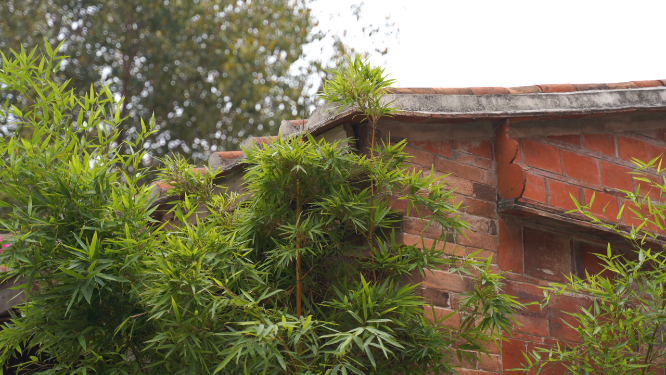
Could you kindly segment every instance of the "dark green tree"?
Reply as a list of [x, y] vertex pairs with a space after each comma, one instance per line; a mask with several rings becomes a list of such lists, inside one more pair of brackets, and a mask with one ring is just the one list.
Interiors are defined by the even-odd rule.
[[[238, 142], [249, 135], [275, 134], [282, 119], [307, 116], [318, 81], [315, 77], [321, 72], [322, 62], [305, 63], [300, 69], [292, 68], [293, 63], [303, 57], [303, 47], [308, 43], [324, 38], [324, 33], [312, 31], [317, 21], [310, 15], [309, 0], [253, 0], [241, 1], [219, 0], [9, 0], [0, 2], [0, 50], [6, 53], [23, 45], [28, 49], [46, 39], [53, 45], [64, 41], [61, 51], [67, 56], [58, 75], [59, 82], [71, 79], [70, 85], [80, 95], [90, 90], [90, 86], [108, 85], [115, 99], [126, 98], [121, 110], [121, 118], [128, 117], [121, 125], [123, 138], [135, 138], [142, 118], [149, 118], [154, 112], [157, 132], [145, 142], [152, 154], [159, 156], [172, 151], [190, 154], [195, 158], [205, 158], [210, 151], [236, 149]], [[0, 123], [0, 134], [9, 134], [12, 124]], [[333, 37], [334, 50], [344, 51], [346, 46]], [[5, 91], [3, 99], [12, 94]]]

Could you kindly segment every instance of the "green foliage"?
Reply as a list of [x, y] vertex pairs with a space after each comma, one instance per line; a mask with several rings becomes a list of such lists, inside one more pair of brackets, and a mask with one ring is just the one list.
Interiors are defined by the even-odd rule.
[[[599, 226], [616, 232], [631, 244], [633, 251], [613, 251], [609, 243], [606, 253], [596, 254], [604, 270], [597, 274], [586, 273], [586, 277], [582, 279], [574, 275], [569, 276], [566, 284], [554, 284], [544, 289], [546, 297], [543, 304], [547, 304], [551, 296], [558, 296], [567, 293], [581, 293], [594, 298], [591, 308], [581, 307], [579, 312], [571, 314], [575, 323], [569, 325], [577, 331], [582, 341], [576, 344], [560, 345], [552, 349], [538, 349], [526, 355], [523, 371], [540, 370], [558, 362], [573, 374], [659, 374], [666, 366], [663, 359], [666, 354], [664, 344], [666, 337], [666, 256], [660, 243], [665, 227], [666, 206], [662, 203], [651, 202], [648, 192], [640, 193], [640, 186], [633, 192], [625, 192], [630, 204], [621, 206], [618, 217], [624, 212], [642, 222], [639, 226], [626, 231], [616, 225], [597, 218], [590, 211], [594, 198], [585, 206], [576, 202], [577, 210]], [[666, 169], [661, 167], [661, 156], [648, 162], [635, 161], [634, 179], [655, 190], [663, 197], [666, 193], [666, 180], [654, 180], [652, 174], [661, 175]]]
[[[135, 0], [129, 1], [105, 0], [7, 0], [0, 2], [0, 50], [30, 48], [46, 38], [52, 45], [64, 41], [63, 52], [69, 56], [58, 75], [59, 83], [69, 79], [78, 96], [87, 93], [93, 83], [98, 90], [105, 84], [117, 99], [126, 98], [121, 117], [129, 117], [121, 125], [124, 138], [137, 136], [141, 119], [155, 114], [157, 132], [147, 140], [153, 154], [159, 157], [174, 151], [189, 154], [196, 158], [206, 158], [209, 152], [237, 149], [240, 141], [249, 135], [274, 134], [283, 119], [307, 116], [314, 101], [312, 85], [319, 85], [318, 76], [322, 75], [325, 62], [303, 62], [298, 70], [291, 66], [304, 56], [303, 49], [309, 43], [333, 44], [334, 56], [348, 49], [339, 39], [326, 38], [326, 33], [314, 30], [317, 22], [311, 14], [308, 0], [270, 0], [240, 1], [218, 0], [194, 1]], [[2, 99], [11, 98], [19, 108], [23, 99], [6, 90]]]
[[357, 53], [353, 59], [349, 57], [346, 65], [333, 72], [333, 78], [327, 81], [323, 89], [322, 99], [331, 104], [338, 106], [339, 110], [348, 107], [359, 110], [374, 129], [381, 116], [390, 116], [397, 110], [389, 105], [393, 103], [386, 103], [384, 99], [395, 80], [389, 79], [383, 68], [379, 67], [373, 67]]
[[[53, 361], [51, 373], [82, 373], [110, 368], [125, 368], [131, 372], [140, 362], [125, 362], [128, 352], [140, 353], [138, 349], [153, 333], [146, 318], [129, 318], [145, 311], [139, 300], [135, 284], [139, 283], [142, 257], [159, 241], [153, 235], [148, 202], [149, 192], [135, 183], [142, 175], [140, 166], [144, 151], [119, 156], [110, 145], [115, 140], [116, 126], [120, 120], [118, 109], [112, 111], [114, 101], [110, 91], [90, 92], [81, 98], [63, 85], [53, 83], [53, 75], [58, 73], [58, 58], [48, 46], [47, 57], [35, 57], [35, 51], [17, 53], [12, 60], [3, 55], [3, 68], [0, 72], [0, 84], [4, 89], [33, 94], [35, 100], [21, 109], [5, 104], [0, 115], [12, 117], [24, 135], [0, 139], [0, 191], [16, 202], [7, 219], [0, 222], [3, 232], [10, 232], [10, 246], [0, 256], [0, 261], [11, 269], [5, 277], [26, 279], [25, 291], [30, 297], [0, 334], [0, 361], [4, 363], [20, 347], [37, 348], [41, 354], [32, 358], [35, 363], [33, 369], [42, 369], [44, 359]], [[135, 166], [136, 174], [127, 174], [113, 165]], [[137, 141], [143, 141], [146, 132]]]
[[[489, 343], [498, 342], [520, 304], [501, 293], [503, 277], [488, 270], [490, 261], [445, 257], [438, 241], [426, 250], [397, 243], [393, 229], [402, 217], [388, 205], [390, 195], [427, 210], [422, 220], [442, 229], [442, 238], [461, 233], [467, 226], [457, 218], [451, 191], [435, 177], [408, 170], [404, 142], [379, 146], [372, 161], [340, 142], [332, 144], [310, 138], [279, 139], [268, 147], [247, 148], [246, 195], [218, 194], [212, 172], [203, 173], [178, 158], [166, 158], [159, 177], [173, 185], [172, 220], [166, 224], [152, 220], [151, 189], [138, 183], [144, 174], [140, 144], [152, 134], [149, 128], [139, 132], [136, 142], [125, 141], [130, 153], [119, 153], [113, 146], [121, 116], [109, 90], [80, 97], [66, 86], [51, 82], [59, 67], [53, 51], [45, 59], [23, 52], [6, 61], [0, 74], [0, 84], [12, 90], [36, 93], [34, 104], [20, 109], [5, 105], [2, 115], [12, 117], [28, 135], [0, 139], [0, 193], [17, 200], [6, 220], [0, 221], [0, 229], [10, 232], [10, 247], [0, 254], [0, 262], [11, 268], [5, 278], [24, 278], [29, 298], [0, 332], [0, 363], [4, 363], [22, 350], [33, 349], [37, 354], [19, 366], [46, 374], [343, 374], [452, 373], [454, 358], [472, 360], [485, 352]], [[461, 305], [462, 323], [458, 328], [440, 325], [448, 317], [436, 317], [404, 276], [446, 266], [453, 272], [480, 275]]]

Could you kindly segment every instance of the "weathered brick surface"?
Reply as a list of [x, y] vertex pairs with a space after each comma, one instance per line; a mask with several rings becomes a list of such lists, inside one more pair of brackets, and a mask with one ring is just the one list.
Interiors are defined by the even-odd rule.
[[525, 256], [525, 274], [542, 279], [558, 282], [566, 282], [566, 275], [571, 274], [571, 239], [558, 234], [527, 227], [523, 229], [523, 241]]
[[557, 180], [553, 179], [548, 179], [549, 198], [549, 202], [551, 206], [569, 210], [575, 209], [576, 207], [572, 197], [576, 199], [579, 203], [582, 202], [580, 191], [582, 189], [578, 186]]
[[[489, 139], [410, 141], [406, 149], [414, 157], [410, 161], [414, 168], [428, 172], [433, 167], [438, 175], [447, 175], [442, 182], [450, 189], [455, 189], [454, 199], [460, 203], [460, 218], [470, 225], [464, 236], [450, 237], [434, 245], [450, 256], [468, 255], [478, 251], [478, 258], [492, 257], [492, 272], [507, 272], [504, 291], [524, 303], [540, 302], [543, 298], [543, 288], [553, 282], [566, 282], [566, 275], [574, 274], [585, 278], [585, 272], [595, 273], [602, 272], [603, 268], [595, 254], [605, 253], [607, 242], [583, 230], [561, 229], [556, 225], [547, 225], [512, 212], [497, 212], [505, 201], [499, 198], [497, 184], [497, 166], [493, 154], [494, 141]], [[630, 160], [635, 157], [646, 160], [666, 153], [666, 141], [663, 129], [650, 129], [632, 132], [592, 134], [555, 135], [518, 139], [518, 152], [513, 162], [525, 170], [525, 187], [517, 201], [545, 214], [565, 216], [565, 211], [575, 209], [571, 196], [584, 205], [589, 203], [591, 212], [600, 218], [612, 222], [637, 225], [641, 223], [627, 208], [618, 219], [620, 206], [627, 202], [622, 191], [641, 186], [641, 196], [648, 195], [653, 202], [664, 202], [658, 191], [651, 191], [647, 183], [635, 181], [629, 173], [633, 165]], [[501, 344], [502, 350], [491, 348], [491, 357], [483, 357], [475, 363], [462, 363], [459, 373], [474, 375], [511, 373], [506, 370], [522, 367], [524, 352], [579, 340], [576, 331], [567, 325], [576, 323], [568, 313], [578, 312], [580, 307], [590, 307], [591, 300], [587, 296], [567, 295], [553, 298], [551, 303], [542, 309], [538, 304], [529, 305], [517, 315], [511, 338]], [[421, 282], [421, 296], [434, 306], [436, 316], [441, 317], [452, 313], [458, 308], [464, 293], [473, 287], [473, 278], [450, 273], [446, 266], [411, 278], [415, 282]], [[443, 232], [436, 223], [426, 229], [423, 221], [413, 213], [404, 219], [399, 239], [405, 244], [430, 248]], [[561, 374], [567, 372], [561, 365], [543, 369], [542, 374]], [[460, 314], [453, 314], [443, 324], [454, 328], [460, 321]], [[554, 86], [544, 88], [547, 92], [564, 88]], [[405, 209], [401, 202], [392, 202], [396, 208]], [[654, 182], [661, 178], [653, 173], [650, 177]]]
[[586, 134], [582, 136], [582, 147], [588, 150], [608, 156], [615, 157], [615, 151], [614, 138], [612, 134]]
[[451, 156], [451, 141], [415, 141], [409, 142], [410, 146], [428, 151], [438, 155], [449, 157]]
[[529, 139], [523, 139], [523, 154], [526, 164], [537, 168], [556, 173], [561, 173], [561, 165], [560, 161], [559, 148], [555, 146], [539, 142]]
[[573, 151], [564, 150], [563, 155], [565, 174], [567, 176], [575, 179], [584, 181], [595, 184], [599, 184], [600, 176], [599, 178], [598, 159], [591, 157], [582, 155]]
[[630, 161], [635, 158], [645, 161], [649, 160], [650, 158], [649, 144], [646, 143], [637, 139], [623, 136], [617, 136], [617, 141], [618, 157], [625, 160]]
[[629, 173], [632, 169], [604, 161], [600, 161], [601, 173], [601, 183], [603, 186], [615, 189], [628, 190], [632, 190], [633, 186], [632, 178]]

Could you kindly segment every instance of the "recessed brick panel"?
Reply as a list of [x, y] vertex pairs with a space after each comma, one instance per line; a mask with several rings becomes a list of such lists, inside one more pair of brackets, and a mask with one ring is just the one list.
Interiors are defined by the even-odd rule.
[[582, 147], [588, 150], [603, 154], [608, 156], [615, 157], [615, 151], [614, 138], [612, 134], [586, 134], [582, 136]]
[[444, 141], [414, 141], [408, 142], [411, 146], [429, 151], [442, 156], [451, 157], [451, 140], [446, 140]]
[[522, 237], [522, 230], [520, 221], [510, 217], [503, 217], [499, 222], [499, 234], [498, 263], [501, 271], [510, 271], [518, 273], [523, 273], [523, 260]]
[[559, 151], [557, 147], [534, 141], [530, 139], [523, 139], [523, 148], [525, 163], [531, 166], [556, 173], [561, 173], [561, 169]]
[[635, 158], [644, 161], [649, 161], [650, 157], [650, 153], [649, 144], [640, 140], [632, 138], [621, 136], [617, 136], [618, 157], [625, 160], [630, 161]]
[[564, 169], [566, 176], [594, 184], [599, 184], [600, 181], [599, 170], [597, 163], [597, 159], [567, 150], [563, 150]]
[[586, 272], [592, 275], [600, 273], [604, 270], [603, 263], [596, 254], [606, 254], [608, 248], [585, 242], [576, 241], [574, 245], [575, 272], [578, 277], [582, 278], [586, 277]]
[[603, 161], [600, 161], [601, 184], [606, 187], [628, 191], [632, 191], [633, 187], [632, 177], [629, 173], [631, 169], [607, 162]]
[[526, 226], [523, 230], [524, 260], [525, 273], [531, 276], [547, 280], [559, 282], [565, 282], [567, 277], [563, 276], [571, 273], [571, 239], [562, 235], [527, 227]]
[[550, 205], [568, 210], [576, 209], [572, 196], [580, 203], [582, 202], [580, 194], [580, 187], [556, 180], [548, 179], [549, 201]]
[[493, 159], [492, 146], [491, 141], [487, 139], [482, 140], [459, 140], [453, 141], [453, 148], [478, 156], [488, 159]]

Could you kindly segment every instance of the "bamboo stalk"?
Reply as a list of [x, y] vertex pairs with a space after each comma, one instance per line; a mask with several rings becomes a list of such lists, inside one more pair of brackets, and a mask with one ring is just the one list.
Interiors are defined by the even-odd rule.
[[302, 317], [302, 291], [301, 268], [301, 256], [300, 249], [301, 245], [300, 240], [300, 233], [299, 235], [302, 207], [302, 202], [300, 184], [300, 179], [297, 179], [297, 224], [296, 245], [297, 253], [296, 276], [296, 313], [298, 317]]
[[[374, 200], [375, 196], [374, 191], [374, 178], [371, 178], [370, 183], [371, 192], [370, 209], [369, 237], [368, 235], [371, 257], [371, 262], [374, 268], [375, 260], [374, 243], [373, 239], [374, 225], [373, 219], [374, 207]], [[375, 166], [374, 165], [374, 157], [375, 135], [375, 122], [371, 122], [371, 128], [372, 132], [370, 154], [371, 165]], [[376, 273], [374, 269], [373, 269], [372, 273], [373, 279], [376, 283]]]

